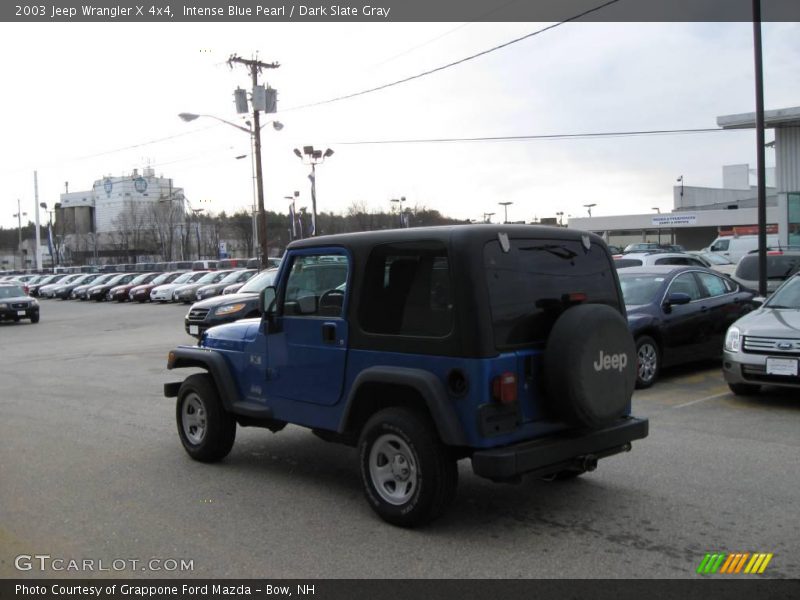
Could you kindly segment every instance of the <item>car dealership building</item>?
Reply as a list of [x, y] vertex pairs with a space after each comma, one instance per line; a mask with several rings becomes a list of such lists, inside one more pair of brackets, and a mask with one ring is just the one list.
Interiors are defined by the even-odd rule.
[[[673, 211], [669, 213], [620, 215], [569, 219], [569, 227], [588, 230], [601, 234], [612, 244], [621, 245], [643, 241], [660, 241], [680, 244], [689, 249], [699, 249], [705, 247], [719, 235], [739, 235], [757, 232], [757, 187], [749, 185], [749, 165], [723, 166], [723, 188], [706, 188], [678, 185], [673, 188]], [[782, 109], [765, 111], [765, 127], [774, 129], [775, 171], [775, 186], [767, 188], [767, 224], [770, 232], [777, 232], [782, 245], [800, 245], [800, 106]], [[717, 124], [724, 129], [755, 128], [755, 112], [717, 117]]]

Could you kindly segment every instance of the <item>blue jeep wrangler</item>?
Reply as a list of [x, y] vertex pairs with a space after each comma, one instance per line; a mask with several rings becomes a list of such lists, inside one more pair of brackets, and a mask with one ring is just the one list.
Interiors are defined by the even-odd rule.
[[636, 355], [612, 258], [602, 239], [592, 234], [555, 227], [483, 224], [356, 233], [303, 239], [289, 245], [275, 283], [262, 292], [259, 317], [210, 328], [195, 346], [180, 346], [169, 353], [168, 368], [199, 367], [207, 371], [164, 386], [166, 397], [176, 397], [177, 432], [188, 455], [206, 463], [223, 459], [233, 447], [237, 425], [263, 427], [277, 433], [288, 423], [310, 428], [318, 437], [358, 447], [361, 477], [368, 504], [386, 521], [403, 526], [421, 525], [442, 514], [455, 495], [458, 477], [457, 461], [469, 457], [475, 474], [497, 481], [516, 481], [524, 474], [561, 480], [594, 470], [599, 459], [630, 450], [632, 440], [647, 437], [648, 421], [630, 416], [636, 373]]

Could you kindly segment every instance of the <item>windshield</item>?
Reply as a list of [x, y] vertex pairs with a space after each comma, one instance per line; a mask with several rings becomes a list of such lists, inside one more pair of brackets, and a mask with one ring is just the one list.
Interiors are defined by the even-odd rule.
[[620, 273], [620, 284], [623, 296], [626, 306], [631, 306], [647, 304], [652, 302], [664, 282], [664, 277], [651, 274], [628, 274]]
[[196, 272], [187, 272], [182, 274], [175, 279], [171, 282], [177, 284], [181, 283], [185, 283], [191, 280], [191, 278], [196, 276]]
[[783, 308], [800, 309], [800, 277], [796, 276], [789, 280], [772, 295], [764, 305], [770, 308]]
[[21, 287], [15, 286], [2, 286], [0, 289], [0, 298], [11, 298], [25, 296], [27, 295], [24, 292]]
[[224, 275], [224, 273], [216, 272], [209, 272], [201, 278], [195, 281], [195, 283], [202, 284], [206, 284], [215, 283], [219, 281]]
[[146, 283], [151, 280], [155, 275], [151, 273], [146, 273], [136, 277], [129, 282], [132, 284], [141, 284]]
[[732, 262], [723, 256], [717, 254], [711, 253], [703, 253], [699, 255], [699, 256], [707, 261], [712, 264], [717, 265], [729, 265], [733, 264]]
[[243, 273], [241, 270], [236, 270], [226, 275], [223, 279], [218, 282], [224, 284], [228, 284], [235, 283], [240, 280], [240, 276], [241, 278]]
[[245, 285], [240, 288], [239, 293], [259, 293], [264, 289], [274, 283], [275, 277], [279, 269], [268, 269], [270, 270], [263, 271], [253, 276]]

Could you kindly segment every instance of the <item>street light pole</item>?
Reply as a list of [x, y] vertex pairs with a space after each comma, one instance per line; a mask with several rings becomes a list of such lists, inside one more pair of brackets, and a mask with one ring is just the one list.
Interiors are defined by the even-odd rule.
[[24, 267], [22, 259], [22, 241], [21, 220], [22, 216], [27, 216], [27, 213], [21, 212], [20, 199], [17, 200], [18, 206], [18, 212], [12, 216], [18, 218], [18, 252], [19, 256], [20, 268]]
[[499, 202], [498, 204], [504, 207], [504, 223], [507, 224], [508, 222], [507, 214], [508, 206], [514, 203], [510, 201], [506, 201], [504, 202]]
[[402, 196], [398, 199], [393, 198], [391, 201], [393, 203], [398, 203], [399, 207], [400, 228], [403, 228], [406, 224], [403, 217], [403, 204], [406, 200], [405, 196]]
[[[268, 257], [266, 218], [264, 199], [262, 162], [261, 157], [261, 128], [259, 111], [254, 107], [253, 114], [253, 125], [250, 129], [212, 115], [188, 113], [182, 113], [178, 115], [181, 119], [188, 122], [201, 117], [206, 117], [214, 119], [248, 133], [253, 141], [253, 151], [255, 162], [255, 172], [258, 216], [257, 239], [260, 249], [260, 256], [262, 268], [266, 268]], [[275, 130], [279, 131], [283, 128], [283, 124], [277, 120], [269, 121]], [[253, 85], [256, 86], [256, 74], [254, 70], [253, 75]]]
[[325, 159], [333, 155], [334, 151], [328, 147], [324, 153], [320, 150], [316, 150], [313, 146], [304, 146], [302, 152], [295, 147], [294, 154], [303, 161], [303, 163], [311, 166], [311, 173], [309, 177], [311, 184], [312, 210], [312, 237], [317, 235], [317, 230], [316, 219], [317, 215], [316, 204], [316, 190], [315, 183], [316, 179], [315, 170], [316, 165], [324, 163]]

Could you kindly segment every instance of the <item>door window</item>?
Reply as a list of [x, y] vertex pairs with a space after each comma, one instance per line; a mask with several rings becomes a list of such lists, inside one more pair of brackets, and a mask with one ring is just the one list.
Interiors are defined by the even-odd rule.
[[315, 255], [294, 257], [287, 281], [282, 314], [286, 316], [317, 316], [334, 317], [342, 315], [348, 267], [347, 257], [342, 255]]
[[702, 295], [696, 280], [692, 273], [684, 273], [679, 275], [674, 279], [669, 288], [669, 293], [683, 293], [688, 295], [692, 301], [701, 299]]

